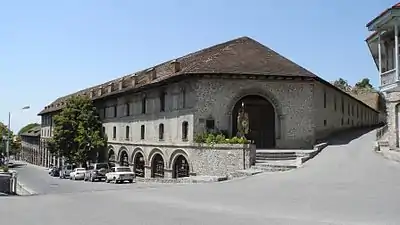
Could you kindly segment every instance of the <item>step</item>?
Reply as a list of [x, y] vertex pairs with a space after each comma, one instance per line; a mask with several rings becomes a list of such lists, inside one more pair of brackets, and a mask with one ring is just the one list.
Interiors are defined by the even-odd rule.
[[256, 160], [256, 164], [262, 165], [279, 166], [296, 166], [296, 168], [300, 160], [302, 159], [298, 158], [300, 159], [286, 160]]
[[285, 167], [276, 167], [266, 166], [262, 166], [255, 164], [257, 165], [252, 166], [251, 168], [255, 170], [260, 170], [264, 172], [270, 172], [287, 171], [295, 168]]
[[262, 156], [256, 156], [256, 160], [276, 160], [274, 161], [279, 160], [293, 160], [298, 158], [296, 156], [292, 156], [288, 157], [289, 156], [283, 157], [276, 157], [264, 156], [260, 157]]

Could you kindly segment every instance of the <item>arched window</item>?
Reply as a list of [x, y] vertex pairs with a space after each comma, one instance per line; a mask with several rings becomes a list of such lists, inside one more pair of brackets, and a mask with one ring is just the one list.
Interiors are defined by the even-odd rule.
[[126, 126], [126, 140], [130, 140], [129, 139], [130, 134], [129, 136], [130, 131], [130, 127], [128, 126]]
[[162, 124], [159, 124], [159, 140], [163, 140], [164, 138], [164, 124], [160, 123]]
[[186, 121], [185, 120], [182, 124], [182, 139], [183, 141], [187, 141], [188, 139], [188, 122]]
[[145, 138], [145, 126], [143, 125], [141, 125], [141, 139], [144, 140]]

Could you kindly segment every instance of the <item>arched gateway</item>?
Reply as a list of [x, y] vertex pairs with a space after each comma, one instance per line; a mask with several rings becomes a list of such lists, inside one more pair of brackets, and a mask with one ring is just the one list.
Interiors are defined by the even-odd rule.
[[159, 154], [155, 154], [152, 160], [151, 165], [151, 177], [156, 178], [164, 178], [164, 161], [163, 157]]
[[261, 96], [255, 95], [249, 95], [242, 98], [235, 104], [232, 115], [232, 134], [237, 135], [240, 130], [239, 128], [240, 124], [238, 124], [238, 116], [242, 118], [239, 122], [245, 120], [245, 124], [247, 124], [246, 131], [243, 135], [248, 139], [253, 141], [258, 149], [270, 149], [275, 147], [275, 110], [273, 105], [268, 100]]
[[133, 169], [136, 177], [145, 177], [145, 164], [144, 157], [142, 153], [139, 152], [135, 154], [133, 162], [134, 162], [134, 167]]
[[124, 150], [122, 150], [120, 154], [119, 164], [122, 166], [129, 166], [128, 157], [128, 153]]
[[189, 177], [189, 164], [187, 160], [183, 155], [179, 155], [175, 160], [173, 164], [172, 178], [178, 178], [185, 177]]

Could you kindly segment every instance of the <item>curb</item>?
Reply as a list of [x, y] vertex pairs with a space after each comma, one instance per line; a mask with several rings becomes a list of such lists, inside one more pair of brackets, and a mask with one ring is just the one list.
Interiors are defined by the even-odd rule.
[[30, 196], [38, 194], [32, 190], [28, 188], [20, 182], [17, 179], [17, 188], [16, 192], [18, 193], [15, 193], [19, 196]]

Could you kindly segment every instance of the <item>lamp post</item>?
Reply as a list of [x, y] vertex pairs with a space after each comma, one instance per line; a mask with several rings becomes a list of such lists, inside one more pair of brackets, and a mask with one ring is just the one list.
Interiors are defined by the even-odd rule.
[[[6, 157], [8, 163], [9, 160], [9, 154], [10, 146], [11, 130], [11, 112], [9, 112], [8, 117], [8, 132], [7, 136], [6, 153]], [[21, 109], [21, 110], [25, 110], [30, 108], [30, 106], [26, 106]]]

